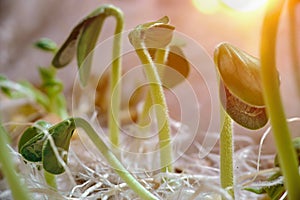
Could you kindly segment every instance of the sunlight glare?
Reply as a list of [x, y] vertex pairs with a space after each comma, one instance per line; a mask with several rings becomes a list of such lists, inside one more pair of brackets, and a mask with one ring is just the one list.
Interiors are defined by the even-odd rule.
[[266, 4], [267, 0], [222, 0], [222, 4], [223, 3], [227, 6], [235, 10], [242, 11], [253, 11], [258, 9], [262, 7]]
[[220, 4], [219, 0], [194, 0], [192, 1], [194, 5], [201, 13], [210, 14], [214, 13], [219, 9], [220, 5]]

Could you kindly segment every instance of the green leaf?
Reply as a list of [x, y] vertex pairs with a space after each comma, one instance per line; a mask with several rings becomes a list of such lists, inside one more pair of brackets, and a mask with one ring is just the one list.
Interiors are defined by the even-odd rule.
[[38, 48], [42, 50], [55, 53], [57, 50], [57, 44], [55, 42], [48, 38], [42, 38], [38, 40], [34, 45]]
[[69, 64], [75, 55], [77, 42], [79, 36], [81, 32], [83, 27], [88, 23], [86, 22], [93, 20], [93, 18], [91, 19], [87, 18], [81, 22], [74, 28], [69, 36], [63, 44], [55, 55], [52, 61], [52, 65], [57, 68], [61, 68]]
[[37, 88], [36, 88], [30, 83], [26, 81], [22, 82], [20, 82], [19, 85], [21, 86], [19, 91], [15, 91], [17, 92], [21, 95], [24, 95], [29, 98], [34, 100], [34, 101], [42, 106], [43, 106], [44, 109], [49, 111], [49, 98]]
[[278, 179], [279, 178], [281, 177], [281, 173], [279, 172], [277, 172], [270, 176], [265, 184], [265, 186], [253, 188], [254, 187], [248, 187], [243, 189], [257, 194], [267, 194], [268, 196], [271, 200], [279, 200], [284, 193], [285, 191], [284, 185], [282, 180]]
[[244, 188], [244, 190], [257, 194], [265, 194], [266, 192], [264, 188], [262, 187], [258, 188], [254, 188], [248, 187], [249, 188]]
[[50, 68], [41, 67], [37, 68], [39, 69], [39, 74], [43, 82], [47, 82], [52, 80], [56, 78], [56, 72], [55, 68]]
[[3, 83], [8, 81], [8, 79], [4, 76], [0, 75], [0, 87], [2, 92], [7, 96], [11, 98], [13, 98], [14, 95], [13, 94], [12, 89], [11, 91], [8, 87], [2, 86], [1, 85], [5, 84]]
[[81, 81], [82, 84], [85, 85], [89, 77], [90, 72], [92, 63], [93, 55], [92, 51], [93, 51], [96, 45], [97, 40], [103, 24], [105, 18], [102, 17], [98, 17], [82, 30], [82, 33], [80, 38], [78, 42], [77, 55], [77, 61], [79, 68], [79, 73]]
[[63, 92], [63, 84], [56, 76], [56, 69], [52, 67], [46, 68], [40, 67], [39, 70], [40, 76], [42, 80], [42, 84], [40, 89], [46, 94], [48, 99], [49, 99], [49, 103], [47, 106], [47, 110], [56, 114], [62, 118], [63, 119], [67, 118], [68, 117], [65, 99]]
[[4, 94], [11, 98], [21, 98], [26, 97], [31, 100], [33, 100], [37, 103], [41, 105], [47, 110], [48, 110], [49, 100], [43, 93], [36, 88], [30, 83], [25, 81], [19, 83], [9, 80], [5, 77], [0, 75], [0, 88]]
[[[76, 127], [73, 119], [67, 119], [53, 126], [49, 129], [49, 132], [53, 139], [59, 153], [64, 162], [67, 163], [67, 159], [69, 147], [71, 139], [71, 138]], [[43, 162], [43, 166], [46, 171], [53, 174], [60, 174], [64, 172], [65, 171], [63, 167], [57, 158], [50, 143], [49, 139], [47, 139], [44, 144], [42, 153], [43, 157], [42, 162]]]
[[[92, 57], [93, 57], [92, 52], [95, 46], [104, 21], [107, 17], [112, 15], [117, 17], [123, 17], [121, 10], [111, 5], [105, 5], [100, 7], [91, 13], [80, 22], [71, 32], [69, 36], [62, 46], [58, 51], [53, 60], [52, 63], [56, 68], [60, 68], [65, 66], [70, 63], [75, 55], [77, 47], [77, 57], [78, 67], [80, 71], [80, 79], [82, 84], [85, 85], [90, 73]], [[86, 58], [89, 59], [84, 63], [84, 62]], [[82, 66], [83, 62], [84, 66]]]
[[269, 197], [273, 200], [279, 200], [281, 198], [285, 191], [285, 188], [283, 184], [280, 184], [266, 188], [265, 189]]
[[20, 138], [18, 145], [18, 150], [21, 155], [27, 160], [33, 162], [38, 162], [42, 161], [42, 150], [45, 139], [45, 135], [42, 129], [40, 128], [47, 129], [52, 125], [44, 121], [38, 121], [34, 126], [27, 128]]
[[21, 137], [18, 145], [18, 149], [22, 156], [27, 160], [33, 162], [40, 162], [42, 161], [44, 169], [48, 172], [54, 174], [59, 174], [64, 172], [64, 169], [58, 160], [53, 150], [48, 137], [46, 136], [44, 131], [48, 131], [51, 136], [60, 155], [65, 162], [67, 162], [67, 153], [69, 149], [71, 138], [75, 129], [75, 123], [73, 119], [67, 119], [53, 126], [46, 122], [42, 121], [37, 122], [34, 126], [27, 128]]
[[39, 69], [39, 73], [42, 80], [42, 90], [44, 90], [46, 92], [49, 99], [55, 99], [57, 95], [59, 95], [63, 90], [63, 85], [61, 81], [56, 77], [56, 72], [55, 68], [46, 68], [40, 67]]

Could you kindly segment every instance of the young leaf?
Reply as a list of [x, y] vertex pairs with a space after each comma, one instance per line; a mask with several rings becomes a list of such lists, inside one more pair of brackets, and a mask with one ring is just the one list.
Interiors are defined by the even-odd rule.
[[261, 83], [260, 70], [260, 64], [259, 60], [251, 56], [245, 52], [227, 43], [221, 43], [216, 49], [214, 55], [214, 60], [221, 79], [220, 82], [220, 89], [221, 103], [231, 118], [239, 124], [250, 129], [258, 129], [264, 126], [268, 120], [264, 103]]
[[39, 73], [42, 80], [42, 84], [40, 89], [45, 93], [49, 100], [49, 104], [47, 106], [47, 110], [52, 112], [64, 119], [68, 117], [67, 108], [64, 95], [63, 92], [63, 84], [56, 76], [56, 69], [52, 67], [47, 68], [41, 67], [39, 69]]
[[7, 87], [3, 86], [1, 86], [5, 84], [3, 83], [8, 81], [6, 77], [1, 75], [0, 76], [0, 88], [2, 92], [6, 95], [11, 98], [13, 97], [13, 93], [12, 90], [11, 90]]
[[40, 104], [41, 105], [47, 110], [47, 108], [49, 104], [48, 98], [41, 92], [30, 83], [28, 82], [21, 82], [19, 83], [9, 80], [5, 77], [1, 75], [0, 76], [0, 88], [8, 97], [13, 98], [17, 98], [26, 97], [31, 100], [33, 100]]
[[69, 36], [57, 52], [54, 57], [52, 61], [52, 65], [57, 68], [61, 68], [69, 64], [75, 55], [76, 50], [76, 46], [78, 38], [79, 37], [84, 26], [90, 21], [94, 20], [94, 18], [86, 18], [81, 22], [74, 28]]
[[[53, 66], [60, 68], [65, 66], [70, 63], [75, 55], [77, 47], [77, 58], [78, 66], [80, 74], [80, 78], [83, 85], [85, 85], [90, 73], [92, 56], [93, 54], [92, 50], [93, 50], [95, 46], [104, 21], [108, 16], [114, 16], [118, 19], [123, 18], [122, 12], [117, 8], [111, 5], [106, 5], [100, 7], [91, 13], [80, 22], [71, 32], [69, 36], [62, 46], [58, 51], [55, 56], [52, 62]], [[85, 62], [83, 67], [82, 65], [86, 58], [89, 59]]]
[[59, 95], [63, 90], [63, 85], [61, 81], [57, 79], [56, 75], [56, 71], [55, 68], [48, 68], [40, 67], [39, 69], [39, 73], [42, 80], [42, 84], [41, 86], [44, 91], [45, 89], [45, 91], [49, 97], [50, 98], [56, 98], [53, 96]]
[[51, 125], [48, 123], [44, 121], [38, 121], [34, 126], [27, 128], [21, 137], [18, 144], [18, 150], [21, 155], [27, 160], [31, 162], [38, 162], [42, 161], [42, 150], [45, 139], [45, 135], [42, 129], [48, 129]]
[[57, 50], [57, 44], [53, 41], [50, 39], [46, 38], [42, 38], [38, 40], [34, 45], [38, 48], [42, 50], [51, 52], [55, 53]]
[[248, 187], [243, 189], [257, 194], [267, 194], [270, 199], [273, 200], [277, 200], [281, 198], [285, 191], [284, 185], [282, 180], [278, 178], [282, 177], [280, 172], [276, 172], [276, 173], [269, 177], [267, 181], [265, 182], [265, 186], [256, 188], [252, 187]]
[[106, 19], [103, 17], [98, 17], [87, 26], [86, 26], [82, 32], [78, 42], [77, 55], [77, 61], [79, 69], [79, 73], [81, 80], [81, 82], [85, 84], [88, 80], [91, 68], [93, 56], [93, 53], [91, 53], [95, 47], [99, 35], [104, 21]]
[[[59, 153], [64, 162], [66, 163], [68, 154], [67, 153], [69, 149], [71, 138], [76, 127], [75, 128], [75, 123], [73, 119], [67, 119], [62, 122], [57, 124], [53, 126], [49, 129], [49, 133], [52, 137]], [[60, 174], [64, 172], [65, 171], [63, 167], [56, 156], [50, 143], [49, 139], [47, 139], [44, 144], [42, 152], [43, 157], [42, 160], [43, 164], [43, 168], [48, 172], [52, 174]]]
[[51, 136], [57, 149], [64, 162], [67, 162], [67, 154], [69, 147], [71, 138], [73, 133], [75, 129], [75, 123], [73, 119], [68, 119], [53, 126], [52, 126], [46, 122], [42, 121], [37, 122], [34, 126], [28, 128], [21, 137], [18, 146], [19, 151], [24, 158], [29, 161], [34, 162], [40, 162], [42, 161], [44, 169], [48, 172], [52, 174], [59, 174], [64, 172], [64, 169], [58, 160], [54, 152], [49, 139], [45, 134], [45, 128]]

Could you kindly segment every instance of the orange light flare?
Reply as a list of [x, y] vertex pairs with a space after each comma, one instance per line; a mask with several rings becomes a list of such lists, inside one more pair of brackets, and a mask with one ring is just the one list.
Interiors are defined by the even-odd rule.
[[[242, 44], [247, 47], [247, 51], [254, 55], [258, 54], [256, 47], [258, 44], [260, 32], [260, 29], [267, 6], [268, 0], [208, 0], [192, 0], [193, 5], [199, 12], [200, 16], [206, 15], [210, 19], [214, 22], [211, 26], [223, 31], [223, 35], [226, 40], [233, 41]], [[238, 41], [238, 38], [244, 38], [243, 41]]]
[[263, 17], [268, 4], [267, 5], [268, 0], [212, 0], [192, 0], [193, 5], [195, 6], [197, 10], [204, 14], [219, 15], [223, 15], [228, 17], [233, 23], [240, 24], [242, 29], [244, 26], [248, 26], [252, 24], [257, 24]]
[[242, 12], [251, 12], [258, 11], [265, 8], [268, 0], [217, 0], [208, 0], [210, 1], [204, 0], [192, 0], [193, 3], [196, 8], [201, 12], [207, 14], [215, 13], [222, 10], [223, 11], [228, 12], [237, 12], [235, 11]]

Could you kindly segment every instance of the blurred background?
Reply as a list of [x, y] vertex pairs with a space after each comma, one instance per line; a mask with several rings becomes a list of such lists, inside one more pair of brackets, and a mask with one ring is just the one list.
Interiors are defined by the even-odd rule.
[[[212, 57], [215, 46], [221, 42], [226, 41], [257, 57], [259, 53], [260, 32], [265, 8], [262, 6], [252, 11], [235, 11], [221, 8], [217, 9], [214, 5], [207, 3], [209, 1], [175, 0], [112, 0], [108, 1], [100, 0], [80, 1], [66, 0], [62, 1], [58, 0], [45, 1], [35, 0], [20, 1], [16, 0], [0, 0], [0, 72], [14, 80], [28, 79], [34, 81], [38, 81], [38, 72], [34, 69], [38, 66], [48, 66], [53, 56], [35, 49], [32, 44], [41, 37], [47, 37], [52, 39], [60, 45], [66, 38], [72, 29], [78, 22], [83, 17], [102, 4], [112, 4], [121, 8], [124, 13], [125, 19], [125, 30], [129, 30], [142, 23], [156, 20], [166, 15], [170, 17], [170, 23], [176, 27], [176, 30], [186, 35], [196, 41], [206, 50], [208, 55]], [[283, 102], [287, 112], [287, 117], [299, 116], [300, 112], [299, 98], [295, 89], [289, 48], [289, 34], [287, 14], [284, 11], [279, 29], [278, 46], [278, 69], [280, 73]], [[73, 67], [68, 67], [61, 70], [60, 75], [64, 79], [69, 79], [67, 82], [67, 89], [72, 86], [72, 77], [75, 77], [76, 63], [72, 62]], [[100, 38], [100, 41], [111, 36], [114, 29], [114, 19], [109, 19], [105, 22], [103, 31]], [[299, 136], [299, 126], [293, 128], [293, 134]], [[297, 27], [300, 28], [300, 17], [298, 13]], [[257, 141], [261, 135], [258, 134], [253, 136]], [[299, 33], [298, 35], [298, 41], [300, 41]]]

